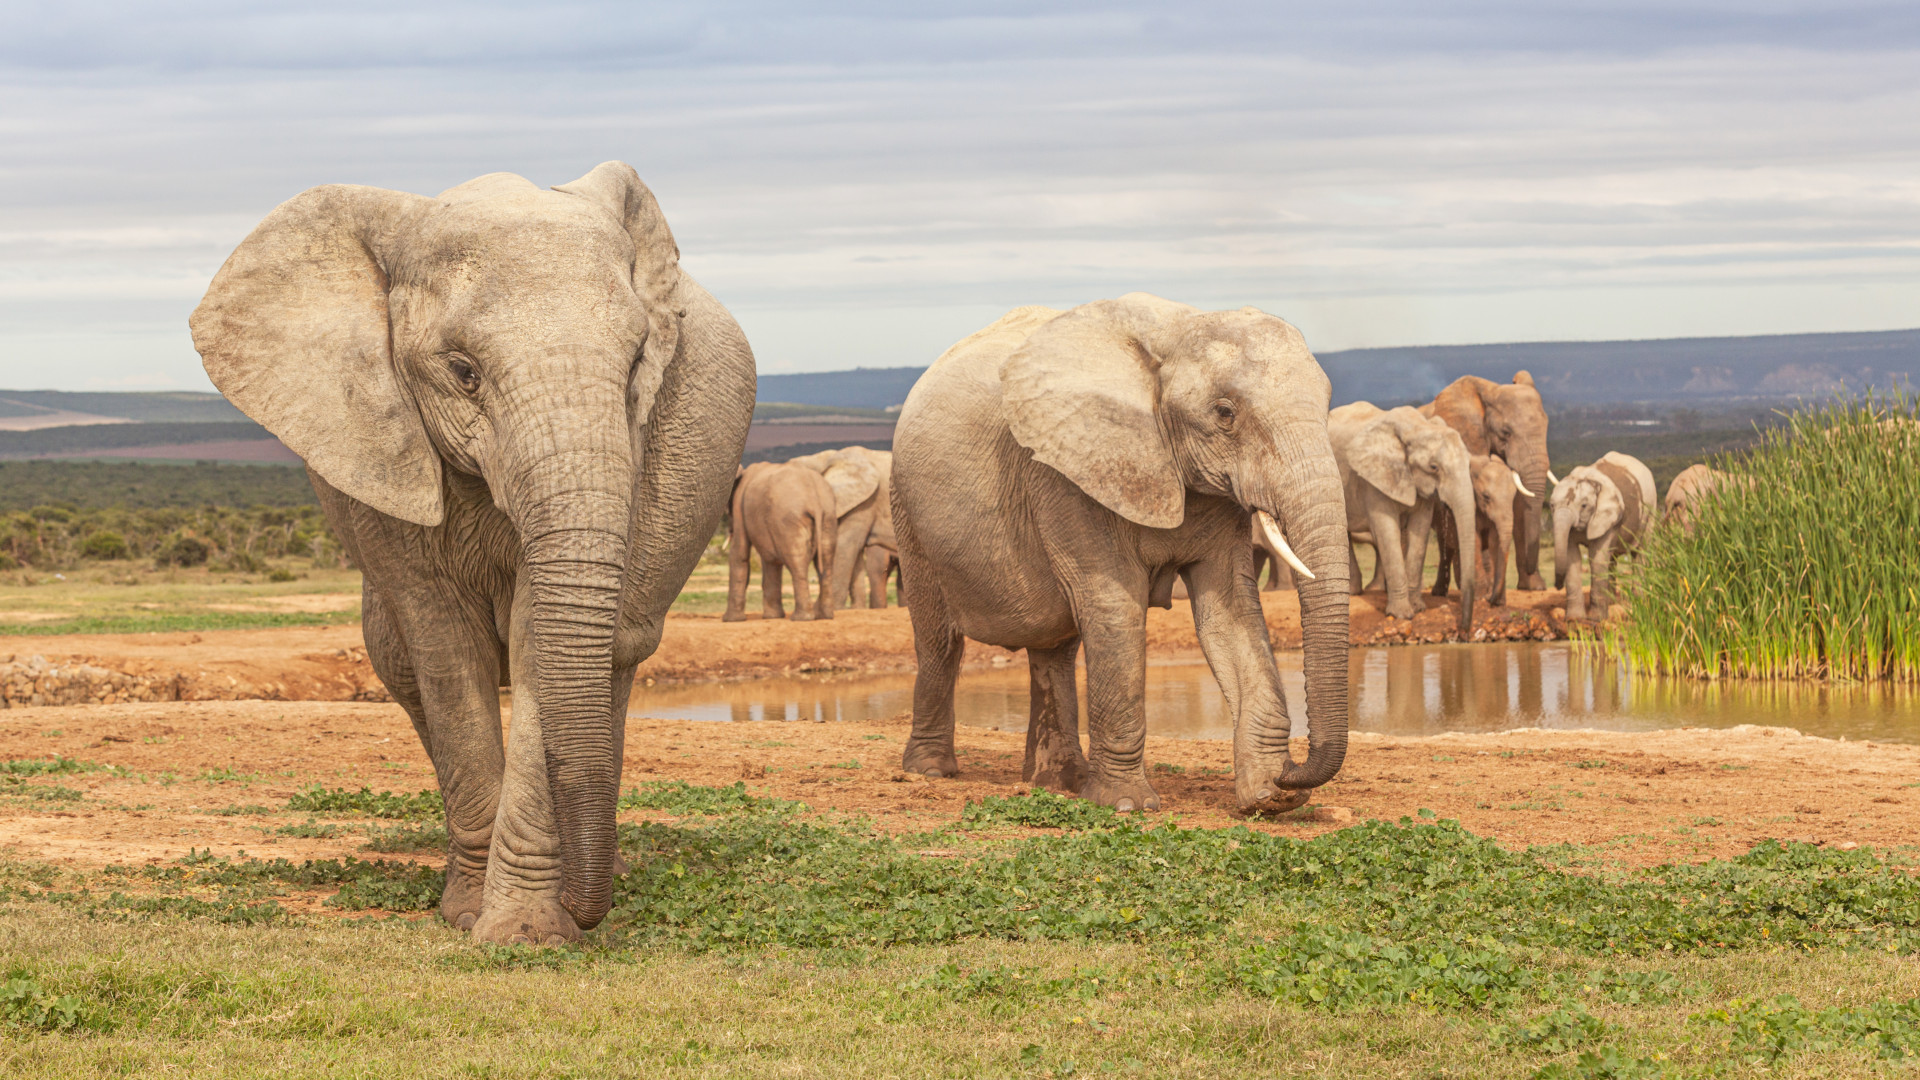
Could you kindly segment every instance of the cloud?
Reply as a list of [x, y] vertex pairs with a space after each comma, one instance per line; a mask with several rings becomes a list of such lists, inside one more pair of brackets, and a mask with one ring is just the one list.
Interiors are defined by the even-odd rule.
[[1022, 303], [1071, 304], [1140, 287], [1211, 307], [1255, 303], [1300, 322], [1317, 348], [1538, 338], [1882, 328], [1920, 323], [1910, 298], [1920, 277], [1920, 16], [1911, 4], [1426, 5], [881, 5], [332, 4], [323, 10], [259, 4], [15, 5], [0, 29], [0, 385], [164, 370], [200, 386], [184, 318], [231, 247], [276, 203], [313, 184], [349, 181], [430, 193], [502, 168], [559, 184], [612, 157], [632, 161], [660, 195], [692, 271], [742, 317], [768, 370], [925, 362], [989, 313]]

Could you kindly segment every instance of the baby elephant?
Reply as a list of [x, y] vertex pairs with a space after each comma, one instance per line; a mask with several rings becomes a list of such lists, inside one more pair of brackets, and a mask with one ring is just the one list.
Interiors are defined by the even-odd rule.
[[[793, 571], [795, 603], [793, 621], [833, 618], [833, 577], [837, 523], [835, 493], [825, 476], [802, 465], [763, 463], [750, 465], [737, 472], [731, 505], [732, 523], [729, 538], [729, 591], [723, 621], [742, 621], [752, 552], [760, 553], [763, 571], [763, 619], [785, 618], [782, 602], [782, 567]], [[822, 585], [817, 600], [809, 601], [808, 564], [815, 565]]]
[[1682, 471], [1670, 484], [1665, 500], [1663, 520], [1671, 525], [1678, 525], [1688, 536], [1693, 533], [1700, 506], [1717, 490], [1730, 484], [1750, 486], [1750, 479], [1714, 469], [1704, 464], [1695, 464]]
[[1588, 618], [1588, 602], [1582, 592], [1580, 556], [1573, 545], [1585, 546], [1592, 564], [1592, 618], [1605, 618], [1610, 594], [1610, 560], [1615, 554], [1631, 550], [1653, 522], [1657, 496], [1651, 471], [1636, 458], [1610, 451], [1592, 466], [1577, 467], [1555, 486], [1550, 501], [1553, 515], [1556, 585], [1566, 589], [1566, 615], [1572, 619]]

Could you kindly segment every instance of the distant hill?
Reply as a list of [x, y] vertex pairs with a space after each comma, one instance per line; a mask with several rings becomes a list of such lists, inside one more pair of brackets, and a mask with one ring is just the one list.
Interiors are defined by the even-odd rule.
[[[1366, 399], [1385, 406], [1426, 400], [1460, 375], [1474, 374], [1506, 382], [1517, 370], [1529, 370], [1550, 406], [1650, 403], [1692, 406], [1785, 401], [1829, 396], [1840, 391], [1920, 385], [1920, 329], [1895, 331], [1591, 342], [1557, 342], [1342, 350], [1317, 354], [1332, 383], [1334, 404]], [[885, 408], [901, 404], [924, 367], [904, 367], [759, 377], [761, 400], [823, 406]]]
[[79, 392], [0, 390], [0, 417], [25, 417], [38, 410], [71, 412], [149, 422], [250, 422], [246, 416], [219, 394], [203, 392]]

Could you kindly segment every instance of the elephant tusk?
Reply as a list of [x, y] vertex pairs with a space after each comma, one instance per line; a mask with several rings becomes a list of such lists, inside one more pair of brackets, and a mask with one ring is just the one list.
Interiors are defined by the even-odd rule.
[[1527, 489], [1517, 473], [1512, 473], [1513, 482], [1519, 493], [1528, 498], [1536, 497], [1533, 492]]
[[1255, 514], [1256, 521], [1269, 542], [1273, 544], [1281, 556], [1294, 571], [1307, 581], [1316, 580], [1315, 576], [1294, 553], [1279, 526], [1272, 516], [1263, 510], [1257, 510]]
[[1557, 486], [1560, 482], [1559, 478], [1554, 475], [1550, 468], [1547, 473], [1550, 482]]

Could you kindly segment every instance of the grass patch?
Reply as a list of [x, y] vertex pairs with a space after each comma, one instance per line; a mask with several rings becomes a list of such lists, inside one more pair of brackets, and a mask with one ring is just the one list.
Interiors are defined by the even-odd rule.
[[450, 840], [447, 828], [440, 824], [379, 826], [369, 831], [367, 842], [361, 846], [363, 850], [385, 853], [418, 853], [447, 851]]
[[320, 785], [313, 785], [289, 797], [286, 809], [303, 812], [368, 816], [386, 819], [438, 819], [444, 817], [444, 806], [440, 793], [436, 790], [407, 793], [384, 791], [376, 793], [364, 786], [357, 791], [326, 788]]
[[107, 771], [110, 767], [62, 756], [56, 756], [44, 759], [19, 759], [0, 761], [0, 775], [16, 777], [54, 775], [67, 775], [99, 771]]
[[340, 625], [358, 622], [358, 606], [351, 610], [327, 613], [269, 612], [213, 612], [163, 613], [150, 615], [82, 616], [69, 619], [23, 623], [0, 622], [0, 634], [23, 636], [42, 636], [76, 634], [123, 634], [276, 628], [281, 627]]
[[1620, 578], [1632, 619], [1608, 632], [1609, 644], [1645, 670], [1704, 677], [1920, 680], [1920, 566], [1911, 558], [1914, 536], [1920, 536], [1920, 401], [1897, 392], [1793, 412], [1783, 426], [1765, 431], [1757, 447], [1717, 458], [1714, 467], [1751, 479], [1751, 486], [1728, 484], [1700, 506], [1692, 536], [1675, 529], [1656, 529]]
[[1122, 820], [1112, 808], [1037, 788], [1022, 796], [987, 796], [980, 801], [966, 803], [961, 818], [963, 825], [970, 828], [1018, 827], [1076, 829], [1114, 827]]
[[802, 807], [800, 803], [747, 794], [745, 782], [735, 782], [732, 786], [720, 787], [692, 785], [682, 781], [650, 781], [630, 790], [619, 799], [619, 809], [653, 809], [680, 815], [714, 816], [749, 810], [781, 811]]

